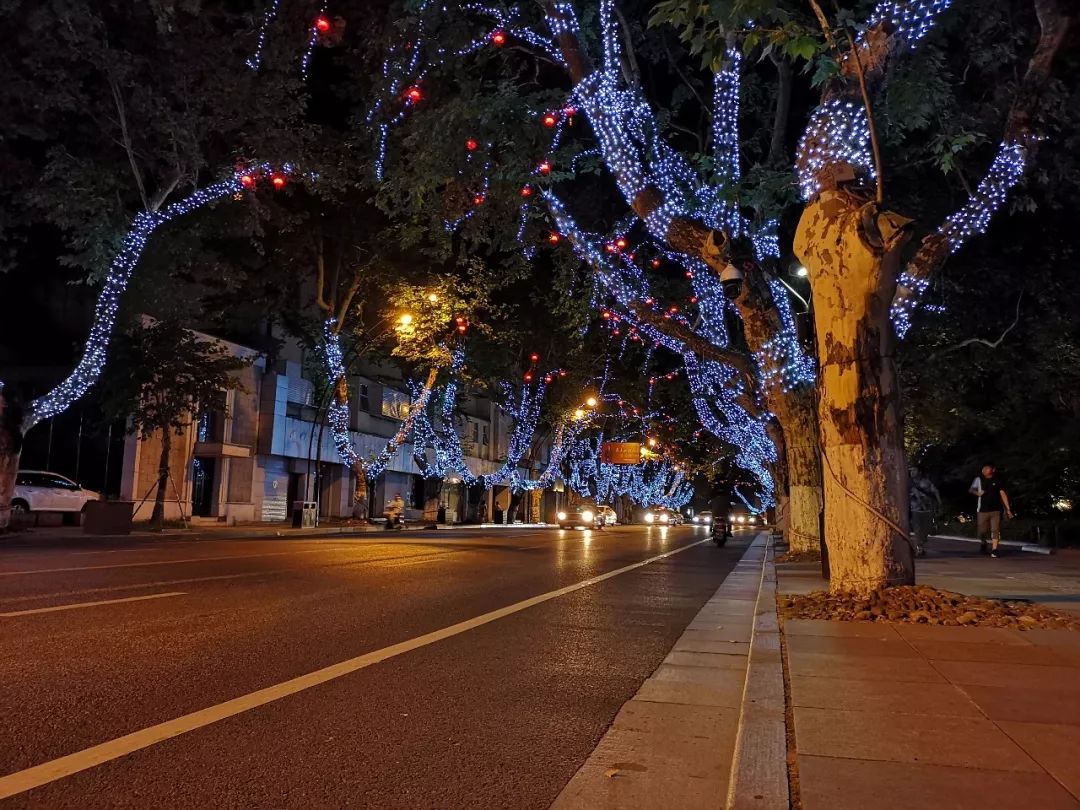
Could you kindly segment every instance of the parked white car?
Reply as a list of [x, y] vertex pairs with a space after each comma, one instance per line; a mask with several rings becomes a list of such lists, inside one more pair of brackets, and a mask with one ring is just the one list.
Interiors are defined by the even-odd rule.
[[602, 505], [597, 508], [597, 513], [601, 518], [605, 525], [616, 525], [617, 521], [617, 516], [615, 510], [611, 507], [606, 505]]
[[69, 512], [81, 512], [87, 502], [101, 500], [100, 494], [80, 487], [77, 483], [63, 476], [45, 471], [21, 470], [17, 473], [15, 490], [12, 502], [12, 513], [48, 511]]

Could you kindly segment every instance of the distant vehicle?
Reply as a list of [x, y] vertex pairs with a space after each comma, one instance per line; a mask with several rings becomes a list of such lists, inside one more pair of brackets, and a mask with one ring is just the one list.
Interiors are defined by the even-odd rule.
[[698, 513], [694, 516], [693, 521], [696, 524], [707, 526], [713, 524], [713, 512], [705, 510]]
[[88, 502], [101, 500], [100, 494], [83, 488], [75, 482], [63, 476], [45, 471], [21, 470], [17, 472], [15, 489], [11, 507], [13, 513], [52, 511], [73, 513], [82, 511]]
[[654, 524], [663, 526], [680, 524], [684, 522], [683, 516], [676, 511], [671, 510], [661, 507], [646, 510], [643, 516], [645, 524]]
[[559, 527], [563, 529], [583, 528], [588, 529], [593, 528], [600, 529], [605, 525], [605, 521], [597, 508], [585, 504], [567, 508], [565, 511], [560, 511], [557, 516]]
[[612, 507], [605, 505], [601, 505], [596, 510], [604, 525], [617, 525], [617, 516], [615, 511]]
[[762, 516], [754, 514], [750, 510], [743, 506], [732, 507], [728, 517], [731, 528], [740, 528], [765, 524]]

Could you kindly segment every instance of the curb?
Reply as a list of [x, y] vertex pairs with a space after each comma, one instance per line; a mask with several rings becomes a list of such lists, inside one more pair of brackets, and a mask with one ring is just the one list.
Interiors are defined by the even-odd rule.
[[786, 709], [779, 627], [775, 601], [776, 578], [771, 537], [766, 536], [762, 565], [761, 582], [755, 607], [755, 616], [734, 755], [732, 762], [727, 803], [728, 810], [741, 810], [745, 808], [787, 810], [790, 803], [787, 763]]

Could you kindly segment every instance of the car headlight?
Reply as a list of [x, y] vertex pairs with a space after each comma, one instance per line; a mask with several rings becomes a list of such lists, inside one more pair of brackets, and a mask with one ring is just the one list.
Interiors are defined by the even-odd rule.
[[737, 522], [741, 524], [747, 523], [746, 522], [746, 520], [745, 516], [738, 516], [737, 518]]
[[648, 512], [644, 515], [645, 522], [650, 523], [654, 522], [655, 517], [652, 513]]
[[581, 513], [583, 520], [587, 522], [591, 522], [594, 518], [594, 514], [591, 510], [586, 510]]
[[756, 517], [752, 516], [750, 516], [747, 520], [748, 523], [752, 524], [756, 523]]
[[565, 520], [567, 517], [567, 513], [563, 512], [559, 512], [558, 511], [557, 516], [560, 521]]
[[703, 521], [707, 524], [711, 523], [711, 517], [705, 517]]
[[697, 523], [701, 521], [701, 518], [697, 516], [696, 515], [693, 519], [695, 523]]
[[660, 515], [660, 521], [664, 523], [668, 522], [670, 518], [668, 514], [665, 513]]

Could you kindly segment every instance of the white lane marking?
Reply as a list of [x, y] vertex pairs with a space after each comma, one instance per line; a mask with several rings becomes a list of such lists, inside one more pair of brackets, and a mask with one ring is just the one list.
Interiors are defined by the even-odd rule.
[[42, 608], [0, 613], [0, 618], [5, 618], [70, 610], [91, 607], [163, 598], [182, 595], [187, 592], [169, 592], [140, 596], [61, 605]]
[[91, 594], [135, 590], [174, 585], [268, 576], [291, 573], [302, 574], [326, 568], [357, 567], [397, 560], [415, 560], [419, 563], [435, 561], [445, 556], [461, 554], [465, 551], [457, 548], [445, 551], [427, 552], [403, 557], [399, 555], [356, 559], [323, 563], [311, 566], [251, 571], [231, 574], [184, 578], [87, 589], [40, 594], [30, 594], [16, 597], [0, 598], [0, 606], [42, 599], [47, 599], [65, 596], [83, 596]]
[[4, 799], [110, 761], [126, 755], [339, 678], [375, 664], [476, 628], [542, 603], [637, 569], [710, 541], [701, 540], [562, 588], [539, 595], [379, 650], [355, 657], [192, 713], [167, 721], [38, 765], [0, 777], [0, 799]]
[[[363, 547], [383, 545], [398, 547], [405, 545], [426, 545], [431, 538], [419, 537], [415, 539], [401, 538], [402, 542], [394, 543], [383, 537], [369, 539], [363, 538], [340, 538], [333, 537], [328, 539], [318, 538], [311, 542], [318, 542], [321, 547], [282, 551], [235, 555], [222, 555], [200, 558], [189, 558], [68, 567], [11, 571], [0, 571], [0, 577], [4, 577], [114, 569], [150, 566], [156, 566], [255, 558], [296, 554], [324, 553], [336, 550], [344, 550], [354, 546]], [[453, 538], [448, 530], [439, 536], [448, 540], [457, 540], [458, 545], [467, 545], [469, 540], [484, 540], [488, 538]], [[530, 533], [518, 532], [515, 536], [519, 538]], [[112, 553], [107, 550], [99, 553]]]
[[330, 547], [297, 550], [237, 555], [223, 555], [199, 558], [188, 558], [168, 560], [160, 560], [75, 567], [66, 567], [20, 571], [0, 571], [0, 576], [16, 576], [68, 572], [72, 572], [169, 565], [209, 562], [221, 560], [234, 560], [289, 555], [319, 553], [326, 553], [338, 550]]

